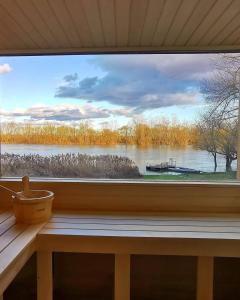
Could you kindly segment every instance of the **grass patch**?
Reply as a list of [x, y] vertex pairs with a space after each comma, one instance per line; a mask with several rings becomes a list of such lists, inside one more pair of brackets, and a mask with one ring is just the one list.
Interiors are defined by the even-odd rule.
[[170, 180], [179, 181], [184, 180], [189, 181], [193, 180], [194, 181], [210, 181], [229, 180], [235, 180], [236, 178], [236, 172], [232, 171], [233, 172], [214, 172], [210, 173], [192, 174], [187, 174], [173, 175], [169, 174], [149, 175], [145, 175], [142, 177], [146, 180]]

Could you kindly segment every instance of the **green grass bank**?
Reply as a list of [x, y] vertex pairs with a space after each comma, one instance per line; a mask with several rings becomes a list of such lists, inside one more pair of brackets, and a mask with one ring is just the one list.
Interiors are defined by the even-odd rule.
[[214, 172], [210, 173], [192, 174], [180, 174], [176, 175], [166, 174], [146, 175], [142, 177], [146, 180], [167, 180], [182, 181], [184, 180], [189, 181], [193, 180], [194, 181], [208, 181], [231, 180], [235, 180], [236, 178], [236, 173], [237, 172], [234, 171], [230, 172]]

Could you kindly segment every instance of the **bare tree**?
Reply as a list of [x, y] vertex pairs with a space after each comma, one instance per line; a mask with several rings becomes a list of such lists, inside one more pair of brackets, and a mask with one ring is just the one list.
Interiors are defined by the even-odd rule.
[[222, 54], [224, 55], [219, 55], [215, 62], [216, 70], [210, 79], [208, 79], [202, 82], [202, 88], [201, 90], [204, 96], [208, 103], [211, 107], [210, 111], [210, 115], [221, 120], [233, 119], [238, 117], [238, 113], [240, 97], [240, 55], [232, 54]]
[[[210, 136], [212, 140], [208, 137], [208, 142], [212, 143], [211, 147], [205, 142], [205, 149], [211, 153], [216, 151], [216, 153], [224, 156], [226, 160], [226, 171], [231, 170], [232, 161], [237, 159], [237, 146], [238, 132], [240, 128], [240, 120], [238, 120], [240, 97], [240, 54], [221, 54], [215, 62], [216, 70], [213, 74], [212, 77], [202, 82], [202, 88], [201, 90], [208, 104], [208, 108], [203, 118], [200, 121], [200, 125], [202, 123], [208, 126], [208, 128], [204, 135]], [[214, 154], [214, 160], [216, 160], [216, 154]]]
[[219, 133], [217, 121], [213, 118], [209, 118], [209, 116], [206, 112], [204, 115], [203, 113], [197, 125], [197, 130], [198, 134], [197, 145], [200, 149], [208, 151], [213, 156], [214, 164], [214, 170], [216, 173], [217, 167], [217, 152], [218, 137]]
[[231, 166], [233, 161], [237, 159], [237, 146], [238, 126], [238, 121], [236, 120], [228, 120], [224, 122], [221, 122], [220, 124], [218, 138], [217, 145], [217, 149], [218, 153], [224, 156], [226, 161], [226, 171], [231, 171]]
[[214, 161], [214, 170], [217, 171], [217, 155], [221, 155], [225, 157], [226, 163], [226, 171], [231, 171], [231, 166], [233, 161], [237, 159], [237, 140], [238, 128], [237, 119], [233, 120], [225, 120], [225, 121], [217, 119], [211, 116], [211, 111], [207, 111], [203, 113], [197, 125], [197, 129], [198, 134], [197, 145], [200, 149], [205, 150], [212, 154]]

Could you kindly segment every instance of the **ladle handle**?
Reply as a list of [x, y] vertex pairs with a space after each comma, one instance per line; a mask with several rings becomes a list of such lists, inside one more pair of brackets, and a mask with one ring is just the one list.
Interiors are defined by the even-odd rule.
[[2, 185], [0, 185], [0, 189], [1, 188], [9, 192], [16, 197], [19, 198], [19, 195], [14, 191]]
[[29, 177], [27, 176], [23, 176], [25, 177], [22, 177], [23, 188], [24, 196], [28, 197], [31, 193], [30, 190]]

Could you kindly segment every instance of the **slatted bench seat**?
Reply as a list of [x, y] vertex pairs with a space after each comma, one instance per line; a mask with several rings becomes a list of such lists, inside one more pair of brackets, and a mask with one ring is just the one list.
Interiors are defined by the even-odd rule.
[[[240, 219], [237, 217], [211, 217], [187, 216], [177, 215], [173, 216], [109, 215], [84, 214], [72, 212], [54, 214], [52, 218], [42, 229], [38, 235], [39, 250], [42, 255], [41, 267], [43, 272], [42, 278], [46, 278], [46, 273], [50, 274], [52, 265], [51, 260], [51, 252], [111, 253], [115, 254], [115, 299], [120, 300], [130, 300], [130, 254], [136, 254], [182, 255], [190, 255], [198, 256], [197, 297], [198, 300], [208, 300], [212, 299], [213, 289], [213, 256], [227, 256], [240, 257]], [[43, 282], [41, 286], [43, 291], [46, 286], [50, 290], [52, 289], [50, 277], [48, 280]], [[43, 294], [41, 299], [52, 299], [49, 295]]]
[[197, 290], [197, 300], [212, 300], [213, 282], [213, 256], [234, 257], [240, 257], [240, 218], [236, 216], [190, 216], [176, 215], [172, 216], [134, 215], [95, 214], [71, 212], [55, 212], [49, 222], [45, 224], [28, 226], [15, 224], [15, 220], [10, 212], [5, 212], [0, 215], [0, 281], [1, 293], [5, 289], [33, 252], [37, 251], [38, 287], [38, 300], [52, 300], [52, 252], [107, 253], [115, 254], [115, 300], [130, 300], [130, 254], [146, 254], [198, 256]]
[[36, 252], [36, 237], [43, 224], [34, 225], [30, 225], [16, 224], [15, 219], [12, 212], [8, 211], [0, 211], [0, 295], [3, 295], [4, 291], [21, 269], [34, 252]]

